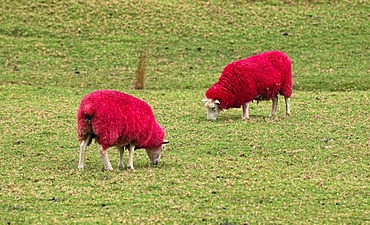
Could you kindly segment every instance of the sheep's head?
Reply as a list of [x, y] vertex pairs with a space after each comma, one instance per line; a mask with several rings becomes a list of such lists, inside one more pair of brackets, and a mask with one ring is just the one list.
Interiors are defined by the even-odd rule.
[[218, 115], [221, 113], [222, 109], [220, 106], [220, 104], [219, 100], [207, 99], [203, 99], [202, 102], [204, 103], [207, 110], [207, 119], [213, 121], [215, 121]]
[[146, 149], [147, 154], [152, 165], [156, 165], [159, 164], [162, 150], [166, 147], [164, 146], [170, 142], [166, 140], [164, 140], [161, 146], [157, 148]]

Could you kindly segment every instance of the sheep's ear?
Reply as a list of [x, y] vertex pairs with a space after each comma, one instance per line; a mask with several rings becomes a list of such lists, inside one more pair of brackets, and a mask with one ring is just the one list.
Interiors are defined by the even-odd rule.
[[164, 144], [168, 144], [170, 142], [167, 140], [165, 140], [161, 143]]
[[208, 100], [209, 99], [207, 99], [203, 99], [201, 100], [204, 105]]
[[220, 101], [219, 100], [215, 100], [214, 103], [218, 105], [220, 105]]

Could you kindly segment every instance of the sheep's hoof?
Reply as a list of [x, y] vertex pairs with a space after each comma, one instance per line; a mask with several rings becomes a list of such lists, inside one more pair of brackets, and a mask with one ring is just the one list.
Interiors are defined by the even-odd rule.
[[132, 166], [128, 166], [127, 169], [130, 170], [134, 170], [134, 167]]
[[158, 165], [159, 164], [159, 160], [155, 160], [154, 162], [151, 162], [151, 165], [155, 166], [153, 165]]
[[242, 117], [242, 120], [246, 121], [244, 120], [249, 120], [249, 117]]
[[111, 167], [103, 167], [103, 171], [112, 171], [114, 169]]

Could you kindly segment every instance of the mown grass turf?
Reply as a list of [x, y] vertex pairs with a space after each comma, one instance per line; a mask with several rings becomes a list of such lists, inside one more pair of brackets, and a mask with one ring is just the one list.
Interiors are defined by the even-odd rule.
[[137, 59], [142, 51], [149, 49], [151, 53], [148, 72], [150, 79], [148, 88], [164, 89], [188, 88], [195, 89], [208, 87], [219, 75], [224, 66], [231, 61], [248, 56], [255, 53], [272, 49], [279, 49], [286, 52], [291, 56], [294, 67], [295, 88], [301, 90], [369, 90], [369, 82], [366, 82], [369, 69], [366, 63], [369, 53], [368, 44], [368, 18], [369, 4], [357, 0], [351, 3], [303, 2], [270, 2], [266, 3], [214, 1], [210, 3], [187, 1], [180, 2], [116, 1], [76, 1], [59, 2], [39, 1], [31, 3], [6, 1], [1, 5], [2, 63], [9, 62], [2, 70], [3, 82], [38, 84], [65, 86], [117, 87], [121, 83], [120, 87], [132, 82], [132, 73], [135, 69]]
[[[0, 189], [1, 223], [19, 224], [42, 223], [209, 224], [237, 224], [278, 223], [283, 224], [368, 223], [370, 215], [369, 192], [370, 123], [369, 118], [369, 35], [368, 20], [369, 4], [365, 1], [338, 2], [320, 1], [271, 1], [263, 2], [241, 1], [213, 1], [209, 3], [198, 1], [32, 1], [3, 1], [0, 5], [0, 72], [0, 161], [1, 184]], [[117, 89], [144, 99], [151, 105], [158, 120], [165, 129], [170, 143], [163, 154], [161, 165], [150, 167], [144, 150], [135, 153], [135, 171], [117, 170], [118, 154], [113, 148], [109, 152], [114, 171], [110, 172], [103, 171], [97, 144], [91, 145], [86, 154], [86, 167], [84, 171], [77, 170], [79, 145], [76, 135], [76, 113], [80, 99], [91, 91], [102, 88]], [[281, 100], [277, 119], [268, 118], [272, 102], [262, 102], [250, 105], [251, 120], [241, 121], [241, 108], [224, 111], [214, 123], [206, 121], [206, 113], [200, 101], [208, 87], [214, 83], [227, 63], [269, 49], [279, 49], [289, 54], [293, 63], [294, 92], [291, 100], [292, 116], [286, 119]], [[132, 90], [138, 57], [144, 51], [149, 51], [146, 90]]]

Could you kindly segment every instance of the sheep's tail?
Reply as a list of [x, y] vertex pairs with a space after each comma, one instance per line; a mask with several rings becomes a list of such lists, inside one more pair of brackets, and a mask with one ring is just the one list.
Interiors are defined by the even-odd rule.
[[78, 138], [80, 142], [84, 140], [87, 141], [87, 146], [89, 146], [94, 138], [95, 138], [95, 135], [92, 128], [91, 123], [95, 113], [93, 108], [91, 105], [87, 104], [85, 105], [81, 105], [78, 112], [77, 118], [78, 126], [77, 128]]
[[86, 140], [87, 142], [87, 146], [90, 146], [91, 143], [93, 138], [94, 139], [95, 138], [95, 134], [93, 133], [92, 133], [89, 135], [88, 136]]

